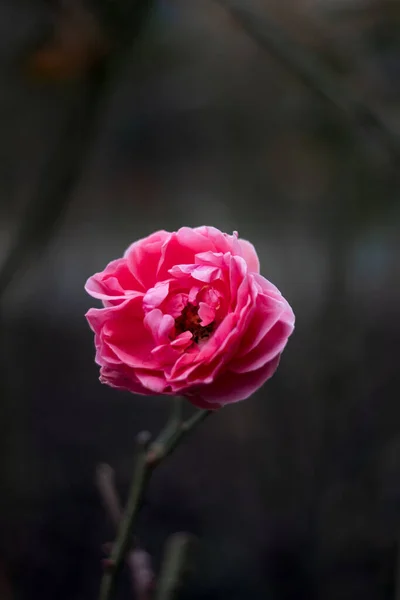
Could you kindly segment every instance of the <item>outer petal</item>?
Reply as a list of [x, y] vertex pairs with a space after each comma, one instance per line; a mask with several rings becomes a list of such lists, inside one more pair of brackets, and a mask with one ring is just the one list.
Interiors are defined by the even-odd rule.
[[144, 326], [143, 322], [142, 299], [138, 297], [127, 300], [116, 307], [100, 309], [90, 309], [86, 316], [93, 330], [97, 333], [103, 346], [97, 348], [101, 353], [102, 364], [107, 364], [107, 351], [111, 350], [113, 354], [123, 364], [133, 368], [147, 366], [152, 368], [156, 366], [154, 357], [150, 354], [154, 343], [152, 335]]
[[154, 286], [157, 280], [157, 271], [161, 256], [161, 250], [164, 243], [173, 235], [163, 230], [155, 233], [132, 244], [126, 251], [124, 257], [127, 261], [128, 266], [131, 272], [146, 290]]
[[281, 299], [282, 295], [278, 288], [268, 280], [261, 275], [253, 272], [252, 276], [254, 280], [258, 286], [261, 292], [268, 296], [272, 296]]
[[134, 276], [129, 269], [126, 260], [122, 258], [110, 262], [102, 272], [97, 273], [88, 279], [85, 285], [85, 290], [93, 297], [106, 301], [125, 300], [127, 296], [142, 293], [144, 290], [142, 285]]
[[259, 273], [260, 269], [259, 259], [256, 251], [254, 247], [251, 243], [246, 240], [238, 238], [238, 242], [241, 248], [242, 254], [251, 272]]
[[120, 369], [114, 370], [108, 367], [101, 367], [99, 380], [100, 379], [101, 383], [107, 384], [111, 387], [122, 390], [141, 395], [154, 395], [154, 393], [142, 386], [136, 378], [133, 371], [124, 371]]
[[237, 239], [237, 236], [232, 236], [222, 232], [216, 228], [211, 226], [202, 226], [194, 229], [195, 231], [201, 234], [204, 238], [208, 239], [213, 246], [212, 251], [218, 252], [227, 253], [225, 252], [235, 253]]
[[166, 382], [162, 371], [139, 370], [135, 370], [135, 374], [137, 378], [143, 387], [148, 390], [153, 394], [161, 394], [165, 393], [168, 394], [171, 390], [171, 389]]
[[249, 279], [247, 276], [248, 269], [245, 261], [242, 257], [236, 256], [228, 256], [227, 259], [229, 266], [229, 275], [231, 307], [235, 308], [236, 306], [240, 310], [247, 301], [249, 286]]
[[259, 344], [262, 339], [266, 336], [271, 329], [283, 316], [287, 306], [286, 302], [283, 298], [279, 299], [268, 297], [262, 294], [258, 294], [256, 299], [254, 312], [252, 318], [243, 334], [239, 350], [236, 355], [238, 361], [240, 362], [241, 357], [249, 352]]
[[196, 387], [188, 391], [186, 396], [191, 403], [202, 408], [216, 409], [228, 404], [243, 400], [249, 397], [274, 374], [278, 366], [280, 357], [278, 355], [274, 360], [265, 365], [257, 371], [253, 371], [249, 373], [240, 374], [227, 371], [219, 376], [216, 381], [210, 384]]
[[229, 364], [229, 369], [237, 373], [244, 373], [257, 370], [281, 354], [293, 330], [293, 327], [284, 322], [279, 320], [254, 349], [246, 355], [236, 359]]

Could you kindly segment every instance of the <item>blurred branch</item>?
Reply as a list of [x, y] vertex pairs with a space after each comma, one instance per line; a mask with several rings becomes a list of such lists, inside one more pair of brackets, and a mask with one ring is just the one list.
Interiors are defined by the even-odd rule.
[[167, 543], [158, 584], [156, 589], [155, 600], [172, 600], [182, 584], [183, 576], [186, 568], [188, 552], [192, 541], [192, 537], [185, 533], [176, 533], [170, 537]]
[[115, 487], [114, 474], [114, 470], [107, 464], [102, 464], [98, 466], [96, 473], [96, 483], [105, 507], [114, 526], [118, 526], [122, 515], [122, 511], [118, 495]]
[[[151, 566], [151, 556], [135, 543], [133, 549], [127, 554], [126, 561], [131, 572], [133, 587], [137, 600], [147, 600], [150, 594], [150, 590], [154, 577]], [[103, 464], [98, 467], [96, 474], [96, 482], [105, 507], [115, 528], [119, 526], [123, 516], [120, 502], [115, 485], [113, 469], [108, 464]]]
[[382, 144], [398, 162], [400, 154], [400, 137], [391, 131], [376, 112], [365, 100], [358, 97], [334, 75], [324, 63], [298, 43], [294, 42], [287, 33], [264, 13], [260, 14], [256, 13], [243, 2], [235, 0], [213, 0], [219, 5], [225, 9], [258, 46], [272, 55], [294, 74], [311, 90], [334, 108], [355, 132], [365, 132], [372, 136], [377, 136]]
[[171, 416], [165, 428], [161, 432], [156, 441], [149, 446], [150, 438], [148, 432], [142, 432], [138, 437], [138, 449], [135, 468], [127, 503], [118, 531], [117, 537], [101, 583], [99, 600], [110, 600], [115, 586], [116, 579], [129, 548], [131, 542], [133, 531], [147, 485], [154, 469], [173, 451], [186, 435], [213, 412], [206, 410], [198, 410], [190, 419], [183, 421], [177, 417], [180, 412], [179, 404], [181, 400], [175, 399], [172, 406]]
[[100, 125], [101, 119], [107, 106], [109, 95], [124, 63], [125, 56], [142, 29], [143, 24], [155, 0], [109, 1], [113, 11], [119, 18], [113, 20], [117, 25], [112, 50], [95, 64], [88, 73], [87, 86], [85, 97], [78, 111], [72, 111], [58, 140], [45, 165], [38, 187], [33, 193], [0, 271], [0, 300], [18, 272], [43, 250], [53, 235], [56, 225], [67, 209], [72, 191], [79, 181], [85, 165], [85, 160], [89, 154]]
[[[167, 541], [160, 574], [155, 596], [155, 600], [171, 600], [181, 585], [186, 566], [188, 552], [193, 538], [188, 533], [175, 533]], [[148, 600], [150, 597], [154, 576], [151, 566], [151, 560], [150, 555], [134, 543], [134, 547], [127, 555], [126, 562], [130, 569], [135, 597], [139, 600]], [[105, 507], [114, 525], [118, 527], [122, 519], [123, 515], [115, 485], [113, 469], [108, 464], [103, 464], [98, 467], [96, 474], [96, 482]]]

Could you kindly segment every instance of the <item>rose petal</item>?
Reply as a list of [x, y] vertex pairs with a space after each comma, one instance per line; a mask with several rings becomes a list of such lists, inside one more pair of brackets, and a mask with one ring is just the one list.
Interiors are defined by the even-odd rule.
[[144, 320], [144, 324], [147, 329], [152, 333], [154, 340], [157, 344], [157, 345], [168, 341], [168, 337], [174, 327], [175, 322], [172, 316], [167, 314], [163, 314], [160, 309], [155, 309], [146, 314]]
[[197, 280], [207, 283], [214, 281], [219, 278], [221, 278], [221, 269], [205, 265], [203, 266], [197, 266], [192, 272], [192, 277]]
[[[240, 257], [236, 256], [229, 256], [229, 271], [230, 293], [230, 297], [233, 305], [242, 303], [238, 301], [244, 299], [243, 295], [238, 294], [239, 289], [245, 278], [247, 274], [247, 265], [244, 259]], [[246, 295], [246, 291], [248, 287], [247, 281], [244, 286], [241, 287], [241, 293]]]
[[155, 285], [155, 287], [149, 289], [146, 293], [143, 299], [143, 303], [146, 309], [150, 309], [155, 308], [161, 305], [163, 301], [167, 298], [169, 291], [169, 282], [168, 281], [164, 282], [160, 282]]
[[172, 344], [164, 344], [156, 347], [152, 350], [152, 354], [157, 361], [159, 366], [173, 365], [179, 357], [181, 353], [177, 349], [173, 349]]
[[105, 367], [102, 367], [100, 371], [100, 376], [99, 378], [101, 382], [117, 389], [129, 391], [129, 392], [141, 395], [152, 395], [153, 392], [143, 387], [136, 378], [133, 371], [122, 372], [121, 370], [116, 370]]
[[169, 296], [164, 304], [164, 309], [163, 307], [164, 312], [169, 314], [175, 319], [181, 314], [188, 302], [188, 295], [183, 293], [177, 293]]
[[221, 252], [218, 253], [209, 251], [207, 252], [202, 252], [195, 255], [195, 265], [206, 265], [215, 266], [220, 268], [224, 267], [224, 258], [225, 254]]
[[215, 310], [207, 304], [203, 302], [199, 302], [198, 317], [199, 315], [201, 321], [201, 325], [205, 327], [214, 321], [215, 317]]
[[187, 277], [187, 276], [192, 274], [192, 272], [196, 269], [196, 265], [192, 264], [178, 264], [168, 270], [168, 273], [174, 277], [178, 278]]
[[186, 331], [184, 332], [178, 336], [171, 342], [171, 346], [175, 348], [179, 348], [182, 349], [186, 348], [192, 344], [193, 336], [193, 335], [190, 331]]
[[136, 370], [135, 373], [137, 378], [142, 386], [152, 392], [156, 394], [168, 393], [170, 389], [163, 376], [162, 372], [151, 371], [143, 370]]
[[163, 280], [168, 278], [169, 270], [176, 265], [189, 264], [194, 264], [194, 257], [197, 252], [204, 251], [212, 249], [212, 246], [208, 240], [189, 228], [181, 228], [168, 239], [162, 247], [160, 261], [157, 276], [158, 280]]
[[156, 276], [161, 256], [161, 251], [164, 243], [173, 235], [165, 231], [158, 231], [151, 235], [132, 244], [126, 251], [124, 257], [126, 258], [128, 266], [131, 272], [142, 285], [146, 289], [153, 287], [157, 280]]
[[267, 297], [261, 294], [257, 295], [255, 310], [252, 318], [244, 333], [240, 347], [237, 354], [238, 359], [249, 352], [256, 347], [277, 322], [282, 318], [286, 309], [286, 303], [283, 298], [279, 300]]
[[211, 250], [215, 252], [220, 252], [224, 253], [228, 252], [232, 252], [234, 242], [233, 237], [226, 234], [214, 227], [208, 226], [202, 226], [195, 229], [196, 233], [201, 234], [203, 238], [206, 238], [212, 245]]
[[259, 273], [260, 269], [260, 265], [258, 256], [253, 244], [252, 244], [246, 240], [242, 239], [238, 239], [239, 244], [242, 252], [242, 255], [248, 265], [249, 271]]
[[265, 365], [257, 371], [242, 374], [234, 373], [228, 371], [218, 377], [215, 382], [189, 390], [189, 394], [188, 399], [195, 405], [204, 408], [216, 409], [226, 404], [237, 402], [248, 398], [260, 388], [275, 372], [279, 364], [280, 356], [277, 356], [274, 360]]
[[243, 373], [258, 370], [277, 356], [281, 354], [294, 328], [283, 321], [278, 321], [273, 327], [253, 350], [244, 356], [238, 358], [230, 363], [229, 369], [237, 373]]
[[93, 297], [103, 300], [110, 300], [125, 299], [127, 295], [133, 295], [143, 293], [143, 288], [139, 281], [135, 278], [128, 268], [127, 263], [125, 259], [118, 259], [109, 263], [103, 272], [97, 273], [88, 279], [85, 285], [85, 290]]

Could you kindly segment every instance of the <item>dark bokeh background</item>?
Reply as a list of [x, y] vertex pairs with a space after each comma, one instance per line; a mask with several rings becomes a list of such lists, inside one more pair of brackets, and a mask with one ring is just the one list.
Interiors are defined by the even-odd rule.
[[[400, 526], [400, 275], [399, 198], [400, 3], [394, 0], [246, 0], [220, 3], [212, 0], [159, 0], [139, 22], [143, 1], [108, 0], [78, 1], [0, 0], [0, 226], [1, 358], [0, 440], [0, 600], [95, 600], [101, 573], [102, 544], [114, 535], [93, 482], [97, 463], [106, 461], [115, 469], [119, 493], [125, 497], [131, 473], [136, 433], [144, 428], [156, 433], [168, 417], [165, 399], [136, 397], [101, 386], [93, 359], [93, 340], [83, 315], [92, 302], [82, 290], [87, 277], [123, 252], [130, 242], [155, 230], [209, 224], [251, 240], [259, 251], [264, 276], [276, 283], [294, 307], [298, 324], [275, 377], [250, 400], [215, 413], [155, 474], [140, 521], [139, 538], [158, 566], [164, 541], [171, 532], [184, 529], [199, 536], [195, 569], [180, 596], [187, 599], [362, 600], [400, 599], [397, 579]], [[119, 600], [132, 598], [127, 575], [119, 588]]]

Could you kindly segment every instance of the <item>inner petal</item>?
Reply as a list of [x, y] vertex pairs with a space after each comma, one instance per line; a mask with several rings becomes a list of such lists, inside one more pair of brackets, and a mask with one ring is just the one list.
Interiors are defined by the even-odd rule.
[[163, 308], [164, 312], [170, 314], [174, 319], [180, 316], [186, 305], [188, 301], [188, 294], [179, 292], [169, 296], [164, 303]]
[[200, 302], [199, 304], [198, 315], [200, 318], [202, 326], [205, 327], [211, 324], [215, 319], [215, 310], [206, 303], [204, 302]]
[[149, 289], [146, 293], [143, 299], [143, 303], [145, 308], [149, 310], [159, 307], [162, 303], [167, 297], [169, 292], [169, 282], [168, 281], [164, 282], [158, 282], [155, 287]]
[[144, 324], [147, 329], [151, 332], [155, 341], [160, 344], [165, 343], [168, 341], [170, 333], [174, 326], [174, 320], [172, 316], [164, 314], [158, 309], [154, 309], [146, 314], [144, 320]]

